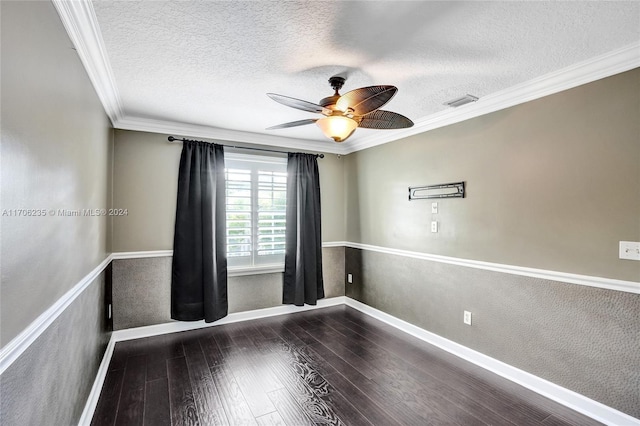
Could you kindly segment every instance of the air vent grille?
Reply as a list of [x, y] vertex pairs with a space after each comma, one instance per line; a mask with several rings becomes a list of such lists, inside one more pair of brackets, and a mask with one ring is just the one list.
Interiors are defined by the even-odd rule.
[[469, 103], [478, 101], [479, 98], [475, 96], [468, 94], [464, 96], [450, 101], [445, 102], [444, 105], [451, 107], [458, 107]]

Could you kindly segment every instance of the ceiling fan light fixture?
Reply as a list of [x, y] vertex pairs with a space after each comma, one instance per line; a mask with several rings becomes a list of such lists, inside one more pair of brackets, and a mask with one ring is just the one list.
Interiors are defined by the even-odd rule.
[[315, 121], [318, 126], [327, 137], [332, 139], [336, 142], [342, 142], [348, 138], [355, 130], [358, 126], [358, 123], [353, 119], [343, 116], [335, 115], [333, 116], [325, 117]]

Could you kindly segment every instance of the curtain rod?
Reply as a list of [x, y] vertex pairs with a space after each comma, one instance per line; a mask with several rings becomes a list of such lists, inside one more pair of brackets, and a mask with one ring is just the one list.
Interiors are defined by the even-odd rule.
[[[284, 153], [288, 154], [290, 152], [285, 151], [266, 149], [249, 147], [245, 147], [230, 145], [221, 144], [221, 145], [232, 148], [241, 149], [261, 151], [280, 153]], [[170, 142], [180, 141], [183, 142], [199, 142], [210, 143], [212, 142], [194, 140], [183, 138], [179, 139], [169, 135], [168, 140]], [[324, 158], [324, 154], [320, 153], [321, 154], [314, 154], [315, 156], [320, 158]]]

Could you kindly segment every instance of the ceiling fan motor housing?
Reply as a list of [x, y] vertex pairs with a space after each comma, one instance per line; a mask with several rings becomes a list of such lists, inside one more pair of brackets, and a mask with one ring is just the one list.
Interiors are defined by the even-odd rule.
[[331, 86], [336, 92], [337, 95], [337, 93], [343, 86], [345, 82], [345, 78], [337, 76], [334, 76], [329, 78], [329, 82]]
[[335, 91], [334, 95], [324, 98], [319, 101], [319, 105], [326, 108], [332, 110], [336, 110], [335, 106], [337, 102], [340, 97], [339, 91], [343, 86], [345, 82], [345, 78], [337, 76], [329, 77], [329, 82], [331, 86]]
[[334, 110], [335, 109], [335, 105], [340, 97], [340, 95], [339, 94], [331, 96], [321, 99], [318, 104], [328, 109]]

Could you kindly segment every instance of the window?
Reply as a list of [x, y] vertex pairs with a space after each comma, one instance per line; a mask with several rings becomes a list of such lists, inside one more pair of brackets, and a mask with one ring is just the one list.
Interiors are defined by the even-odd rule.
[[234, 154], [225, 154], [227, 247], [227, 261], [230, 268], [256, 267], [284, 263], [285, 243], [286, 174], [287, 158]]

